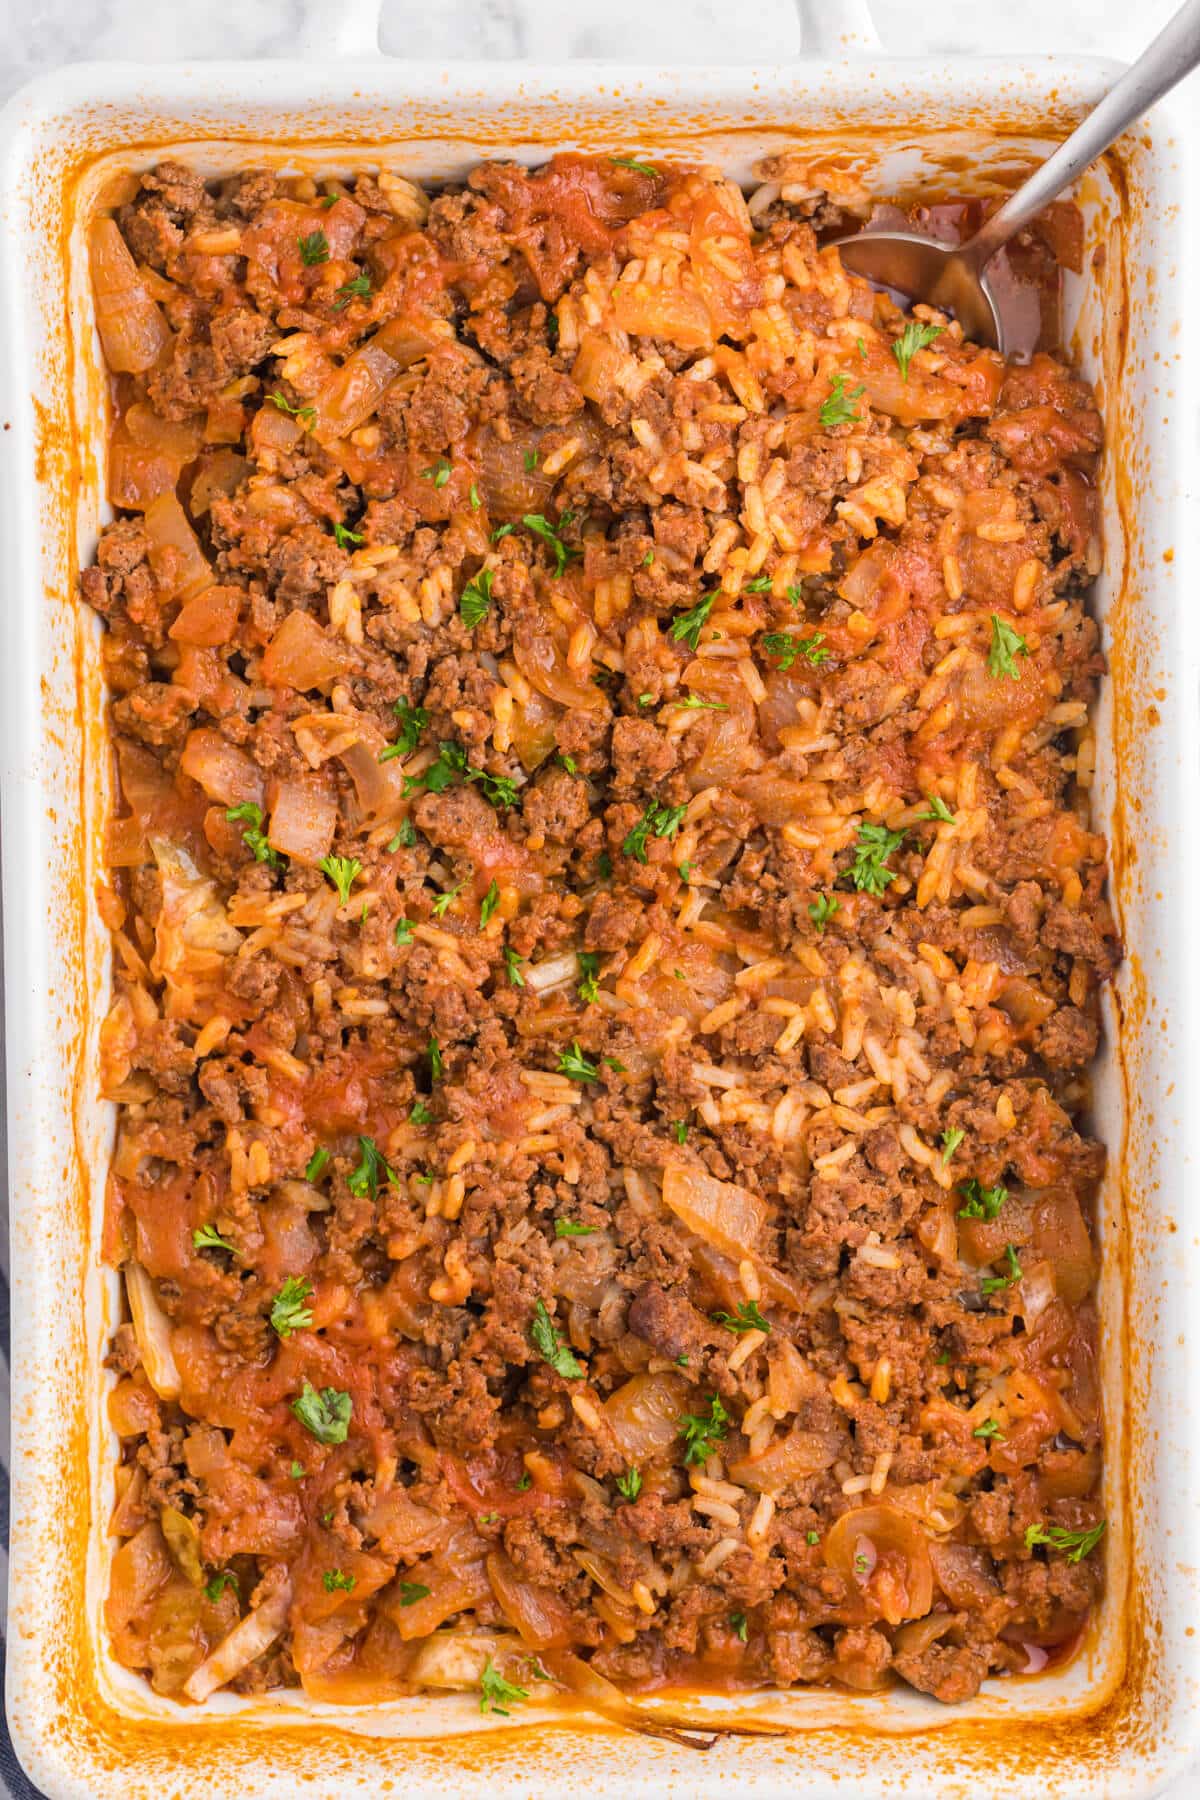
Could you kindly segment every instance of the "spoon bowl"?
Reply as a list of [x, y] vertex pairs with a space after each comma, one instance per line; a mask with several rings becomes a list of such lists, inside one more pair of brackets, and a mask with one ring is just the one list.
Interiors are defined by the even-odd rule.
[[850, 271], [869, 280], [873, 286], [890, 290], [910, 301], [918, 299], [954, 315], [968, 338], [998, 349], [1006, 349], [1003, 317], [997, 296], [990, 287], [985, 272], [975, 270], [957, 247], [912, 233], [870, 230], [836, 241], [842, 263]]

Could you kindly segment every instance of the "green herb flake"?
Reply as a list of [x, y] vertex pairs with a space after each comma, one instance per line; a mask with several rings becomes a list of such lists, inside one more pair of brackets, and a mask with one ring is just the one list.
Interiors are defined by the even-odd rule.
[[313, 1321], [311, 1310], [304, 1304], [312, 1294], [312, 1285], [306, 1280], [288, 1276], [273, 1301], [270, 1314], [270, 1324], [280, 1338], [285, 1339], [297, 1330], [311, 1328]]
[[746, 1643], [748, 1636], [748, 1622], [746, 1614], [739, 1611], [729, 1614], [729, 1623], [736, 1636], [741, 1642]]
[[420, 471], [421, 478], [432, 481], [435, 489], [440, 490], [448, 484], [452, 471], [452, 466], [449, 460], [441, 456], [436, 463]]
[[1003, 1276], [995, 1276], [984, 1278], [980, 1284], [981, 1292], [985, 1295], [991, 1295], [1011, 1286], [1024, 1277], [1015, 1247], [1009, 1243], [1005, 1250], [1005, 1257], [1008, 1267], [1008, 1273]]
[[319, 229], [299, 238], [298, 242], [302, 263], [307, 267], [317, 266], [329, 260], [329, 245], [324, 230]]
[[510, 947], [506, 946], [503, 953], [509, 984], [517, 988], [524, 988], [526, 984], [523, 976], [520, 972], [520, 964], [526, 960]]
[[393, 932], [394, 943], [399, 947], [406, 947], [412, 944], [414, 940], [414, 930], [416, 922], [406, 917], [401, 917], [396, 922]]
[[944, 1130], [942, 1134], [942, 1146], [941, 1159], [943, 1166], [947, 1165], [963, 1141], [966, 1133], [962, 1128], [952, 1127]]
[[679, 1420], [679, 1434], [685, 1441], [684, 1462], [688, 1465], [704, 1465], [716, 1452], [716, 1447], [727, 1435], [729, 1416], [717, 1395], [710, 1395], [708, 1415], [683, 1414]]
[[444, 1076], [444, 1057], [437, 1036], [431, 1034], [427, 1048], [427, 1052], [430, 1066], [432, 1082], [440, 1082]]
[[559, 1217], [555, 1221], [555, 1238], [569, 1238], [582, 1237], [595, 1234], [596, 1228], [581, 1223], [576, 1221]]
[[509, 1707], [516, 1702], [528, 1699], [528, 1690], [506, 1681], [496, 1668], [493, 1659], [489, 1654], [480, 1678], [480, 1713], [490, 1712], [505, 1717], [509, 1717]]
[[899, 367], [903, 382], [908, 383], [909, 365], [916, 352], [930, 345], [943, 330], [941, 326], [923, 324], [914, 320], [909, 320], [898, 338], [894, 340], [891, 346], [892, 353]]
[[372, 1137], [359, 1134], [359, 1162], [347, 1178], [347, 1185], [350, 1192], [358, 1198], [369, 1197], [373, 1201], [377, 1198], [380, 1185], [385, 1182], [398, 1186], [398, 1179]]
[[683, 822], [687, 811], [687, 803], [673, 807], [668, 807], [652, 802], [646, 809], [638, 823], [629, 831], [622, 843], [622, 853], [644, 864], [648, 861], [647, 842], [650, 836], [669, 840], [673, 839]]
[[479, 510], [482, 504], [477, 484], [472, 482], [469, 489], [469, 503], [472, 510]]
[[670, 628], [670, 635], [674, 641], [685, 643], [694, 653], [699, 647], [700, 633], [707, 622], [719, 593], [719, 589], [701, 597], [693, 608], [675, 617]]
[[987, 660], [988, 674], [994, 679], [1008, 677], [1015, 681], [1020, 679], [1016, 661], [1017, 656], [1029, 656], [1027, 640], [1000, 618], [999, 614], [991, 613], [992, 638]]
[[993, 1419], [989, 1417], [973, 1430], [972, 1437], [987, 1443], [1002, 1443], [1007, 1441], [998, 1423]]
[[354, 882], [362, 872], [362, 864], [356, 859], [327, 855], [317, 865], [318, 869], [324, 873], [338, 892], [340, 904], [345, 907], [349, 902], [351, 889]]
[[809, 903], [806, 910], [817, 931], [819, 936], [823, 936], [827, 925], [840, 908], [840, 902], [837, 896], [823, 893], [819, 893], [815, 901]]
[[310, 428], [316, 419], [316, 408], [310, 404], [294, 405], [281, 392], [276, 391], [267, 396], [268, 401], [275, 406], [277, 410], [294, 417]]
[[393, 703], [393, 710], [399, 721], [400, 729], [397, 738], [380, 753], [377, 760], [381, 763], [411, 754], [417, 747], [422, 733], [429, 722], [429, 713], [424, 707], [414, 707], [404, 699]]
[[937, 821], [951, 823], [955, 822], [955, 814], [941, 797], [931, 794], [927, 796], [928, 810], [916, 816], [919, 822]]
[[832, 378], [829, 396], [821, 405], [819, 415], [822, 428], [832, 429], [843, 424], [859, 422], [860, 416], [852, 403], [860, 397], [865, 390], [862, 383], [852, 389], [846, 390], [847, 377], [839, 374]]
[[333, 532], [336, 544], [343, 550], [349, 550], [353, 547], [361, 545], [364, 541], [364, 534], [352, 531], [339, 521], [336, 521], [333, 526]]
[[192, 1234], [193, 1247], [197, 1250], [208, 1249], [218, 1249], [237, 1254], [235, 1246], [220, 1235], [215, 1226], [207, 1224], [194, 1230]]
[[710, 1315], [714, 1322], [737, 1334], [753, 1331], [769, 1333], [771, 1329], [770, 1322], [764, 1317], [756, 1301], [745, 1301], [738, 1304], [734, 1315], [721, 1310]]
[[[977, 1179], [971, 1178], [959, 1185], [965, 1203], [958, 1211], [958, 1217], [995, 1221], [1008, 1198], [1008, 1189], [1000, 1183], [992, 1188], [983, 1188]], [[958, 1141], [965, 1135], [959, 1130]]]
[[599, 1065], [589, 1061], [582, 1053], [578, 1040], [574, 1040], [571, 1049], [560, 1053], [557, 1071], [581, 1083], [595, 1082], [599, 1080]]
[[832, 653], [824, 645], [824, 634], [818, 631], [806, 637], [786, 632], [766, 633], [762, 640], [762, 647], [767, 654], [777, 659], [777, 667], [786, 673], [799, 658], [804, 658], [811, 666], [819, 668], [830, 659]]
[[516, 1491], [523, 1492], [528, 1491], [532, 1484], [532, 1478], [530, 1472], [526, 1469], [515, 1484]]
[[439, 919], [443, 918], [451, 905], [463, 888], [465, 881], [461, 881], [452, 888], [438, 895], [432, 903], [432, 913]]
[[706, 699], [693, 694], [689, 694], [683, 698], [672, 703], [677, 707], [687, 710], [729, 710], [728, 703]]
[[352, 1411], [352, 1400], [349, 1393], [327, 1388], [318, 1391], [306, 1379], [300, 1396], [290, 1401], [290, 1408], [298, 1420], [318, 1442], [327, 1445], [336, 1445], [346, 1442]]
[[423, 1101], [417, 1100], [410, 1111], [409, 1118], [412, 1123], [419, 1125], [426, 1125], [432, 1122], [433, 1115], [425, 1105]]
[[539, 461], [539, 454], [537, 450], [526, 450], [523, 454], [523, 465], [526, 473], [532, 473], [537, 469]]
[[480, 904], [480, 925], [481, 929], [486, 925], [494, 913], [499, 901], [500, 895], [498, 885], [493, 878]]
[[1024, 1537], [1025, 1547], [1031, 1549], [1039, 1545], [1065, 1553], [1069, 1563], [1078, 1563], [1098, 1545], [1106, 1529], [1106, 1520], [1088, 1529], [1071, 1530], [1060, 1526], [1035, 1523], [1026, 1528]]
[[686, 1144], [688, 1137], [688, 1123], [684, 1120], [677, 1120], [672, 1123], [672, 1130], [678, 1144], [682, 1145]]
[[623, 1475], [616, 1477], [616, 1488], [623, 1499], [630, 1503], [636, 1501], [642, 1489], [643, 1479], [639, 1469], [634, 1466], [630, 1466]]
[[327, 1593], [342, 1591], [348, 1592], [352, 1591], [355, 1585], [355, 1577], [338, 1569], [323, 1571], [322, 1579], [324, 1588]]
[[315, 1183], [319, 1180], [330, 1160], [330, 1152], [327, 1147], [321, 1146], [316, 1150], [306, 1166], [305, 1177], [310, 1183]]
[[609, 157], [609, 162], [615, 166], [630, 170], [651, 178], [656, 178], [659, 172], [655, 166], [633, 157]]
[[431, 1590], [427, 1585], [417, 1582], [400, 1581], [399, 1586], [400, 1603], [403, 1608], [416, 1604], [419, 1600], [429, 1597]]
[[820, 1544], [820, 1533], [815, 1530], [809, 1530], [806, 1534], [806, 1542], [811, 1548]]
[[262, 829], [263, 815], [260, 807], [252, 802], [246, 802], [225, 811], [225, 819], [231, 823], [242, 823], [246, 826], [242, 833], [243, 841], [256, 860], [273, 868], [281, 866], [282, 858], [269, 843]]
[[849, 871], [850, 880], [856, 889], [878, 896], [898, 877], [887, 863], [887, 858], [903, 844], [905, 831], [893, 832], [881, 825], [865, 823], [860, 825], [856, 843], [854, 860]]
[[598, 953], [582, 951], [576, 953], [580, 977], [576, 991], [584, 1004], [591, 1004], [597, 1001], [599, 995], [598, 976], [600, 958]]
[[465, 586], [459, 600], [459, 613], [465, 625], [471, 630], [479, 625], [486, 616], [491, 606], [494, 571], [486, 568], [480, 570]]
[[568, 1346], [561, 1341], [544, 1303], [540, 1298], [536, 1303], [529, 1329], [529, 1337], [534, 1348], [547, 1364], [561, 1377], [568, 1380], [582, 1379], [584, 1375], [584, 1369]]
[[332, 304], [332, 311], [339, 312], [344, 310], [353, 298], [370, 299], [372, 292], [372, 285], [369, 277], [365, 272], [361, 272], [352, 279], [339, 285], [335, 292], [337, 297]]
[[236, 1594], [239, 1586], [236, 1574], [228, 1569], [219, 1572], [209, 1581], [204, 1586], [203, 1591], [207, 1599], [214, 1604], [218, 1602], [227, 1587], [232, 1587]]
[[294, 1480], [303, 1479], [307, 1472], [304, 1466], [298, 1460], [292, 1460], [290, 1464], [289, 1473], [290, 1478]]

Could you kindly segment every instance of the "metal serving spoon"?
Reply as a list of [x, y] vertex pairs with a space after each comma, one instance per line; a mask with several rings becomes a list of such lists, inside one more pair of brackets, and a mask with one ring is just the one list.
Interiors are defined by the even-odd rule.
[[1053, 200], [1130, 125], [1200, 63], [1200, 0], [1187, 0], [1151, 45], [1068, 138], [966, 243], [954, 247], [917, 233], [870, 229], [837, 241], [846, 268], [878, 285], [949, 311], [959, 320], [966, 336], [1010, 353], [1014, 347], [1014, 321], [1005, 319], [1006, 299], [997, 293], [986, 270], [994, 255]]

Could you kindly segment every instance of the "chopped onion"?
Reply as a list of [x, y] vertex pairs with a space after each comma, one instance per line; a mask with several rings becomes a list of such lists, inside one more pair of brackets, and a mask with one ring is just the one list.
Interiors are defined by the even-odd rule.
[[726, 1255], [737, 1260], [753, 1255], [766, 1222], [767, 1210], [764, 1200], [737, 1184], [721, 1181], [690, 1165], [672, 1164], [666, 1169], [663, 1179], [663, 1199], [665, 1204], [686, 1226]]
[[175, 1401], [180, 1397], [182, 1383], [172, 1350], [170, 1324], [158, 1301], [150, 1277], [138, 1263], [128, 1261], [124, 1270], [133, 1326], [146, 1375], [155, 1392], [162, 1400]]
[[200, 647], [212, 648], [226, 644], [232, 639], [238, 619], [242, 590], [235, 586], [213, 585], [185, 600], [168, 633], [172, 640]]
[[847, 1441], [841, 1430], [811, 1431], [794, 1429], [758, 1456], [744, 1458], [730, 1465], [730, 1479], [759, 1493], [776, 1494], [793, 1482], [821, 1473], [830, 1468], [845, 1449]]
[[270, 820], [268, 840], [272, 847], [294, 861], [315, 867], [331, 849], [338, 818], [338, 803], [336, 794], [323, 779], [308, 776], [286, 778], [280, 784]]
[[327, 685], [344, 672], [351, 659], [346, 646], [330, 636], [310, 614], [294, 611], [287, 615], [268, 645], [262, 660], [263, 679], [272, 687], [289, 686], [302, 691]]
[[253, 1612], [242, 1619], [186, 1681], [182, 1691], [191, 1700], [198, 1703], [203, 1701], [262, 1655], [280, 1635], [286, 1622], [291, 1602], [291, 1589], [289, 1585], [271, 1595]]
[[156, 576], [167, 592], [185, 599], [213, 585], [212, 570], [202, 551], [198, 540], [176, 495], [169, 491], [159, 495], [145, 510], [145, 528], [149, 543], [149, 560]]
[[247, 754], [216, 731], [208, 728], [197, 728], [189, 734], [180, 759], [182, 771], [200, 785], [211, 799], [229, 807], [250, 802], [261, 805], [265, 780], [258, 767]]
[[322, 444], [329, 444], [363, 425], [375, 411], [385, 391], [401, 370], [400, 362], [376, 339], [371, 339], [355, 350], [314, 398], [315, 419], [311, 428], [313, 436]]
[[652, 1457], [669, 1447], [679, 1435], [679, 1415], [686, 1410], [686, 1385], [680, 1377], [669, 1371], [652, 1374], [634, 1375], [606, 1399], [603, 1410], [626, 1457], [633, 1463]]
[[564, 1647], [571, 1642], [572, 1622], [570, 1610], [553, 1589], [522, 1579], [507, 1556], [494, 1551], [486, 1558], [486, 1567], [496, 1601], [509, 1624], [517, 1630], [525, 1643], [538, 1650], [554, 1646]]
[[154, 366], [173, 335], [161, 311], [146, 291], [134, 260], [114, 220], [103, 217], [92, 226], [90, 236], [90, 266], [96, 305], [96, 321], [107, 365], [112, 372], [141, 373]]
[[568, 951], [556, 957], [549, 958], [538, 964], [529, 964], [524, 971], [526, 984], [533, 992], [542, 993], [574, 981], [578, 975], [579, 968], [577, 954], [573, 951]]
[[1044, 1670], [1049, 1661], [1048, 1652], [1041, 1646], [1025, 1641], [1021, 1641], [1019, 1646], [1027, 1657], [1027, 1665], [1023, 1673], [1028, 1674], [1036, 1674]]

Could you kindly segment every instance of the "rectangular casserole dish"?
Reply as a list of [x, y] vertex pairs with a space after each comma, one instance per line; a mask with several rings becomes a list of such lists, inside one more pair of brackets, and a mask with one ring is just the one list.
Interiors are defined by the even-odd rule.
[[[937, 70], [849, 52], [867, 36], [854, 0], [823, 6], [820, 44], [837, 46], [834, 60], [726, 70], [457, 65], [452, 71], [374, 59], [296, 63], [159, 68], [118, 65], [71, 68], [23, 90], [0, 125], [3, 176], [0, 542], [6, 569], [2, 800], [14, 1297], [13, 1502], [8, 1712], [22, 1761], [49, 1795], [330, 1795], [385, 1791], [558, 1795], [587, 1775], [604, 1788], [671, 1796], [720, 1782], [735, 1793], [873, 1794], [1150, 1795], [1189, 1760], [1197, 1733], [1200, 1508], [1189, 1419], [1198, 1349], [1187, 1342], [1196, 1242], [1184, 1211], [1200, 1133], [1187, 1101], [1199, 1058], [1189, 805], [1197, 770], [1197, 626], [1182, 602], [1196, 558], [1187, 529], [1196, 492], [1196, 371], [1185, 362], [1184, 331], [1198, 277], [1188, 215], [1197, 156], [1185, 100], [1167, 104], [1081, 184], [1089, 261], [1067, 294], [1073, 356], [1096, 383], [1109, 434], [1104, 490], [1108, 561], [1096, 595], [1112, 669], [1102, 704], [1096, 818], [1111, 839], [1114, 899], [1126, 945], [1096, 1083], [1096, 1130], [1111, 1149], [1101, 1211], [1103, 1355], [1107, 1434], [1108, 1592], [1088, 1639], [1072, 1663], [1040, 1681], [994, 1682], [957, 1710], [899, 1690], [873, 1697], [826, 1691], [699, 1698], [688, 1711], [698, 1722], [774, 1730], [781, 1735], [719, 1738], [707, 1753], [525, 1708], [520, 1720], [482, 1719], [471, 1696], [414, 1698], [385, 1708], [328, 1708], [286, 1694], [255, 1701], [220, 1695], [200, 1712], [162, 1699], [112, 1661], [102, 1624], [115, 1441], [107, 1425], [102, 1357], [116, 1316], [117, 1282], [99, 1261], [99, 1229], [112, 1111], [97, 1100], [97, 1029], [107, 1007], [109, 945], [92, 901], [109, 793], [95, 622], [75, 602], [75, 580], [103, 517], [104, 395], [82, 245], [87, 220], [113, 175], [173, 155], [206, 174], [265, 164], [324, 172], [374, 163], [435, 181], [496, 154], [538, 161], [557, 147], [665, 149], [718, 163], [745, 182], [759, 157], [786, 148], [879, 194], [1010, 186], [1097, 99], [1112, 71], [1088, 60], [958, 61]], [[340, 48], [353, 51], [354, 14], [346, 16]]]

